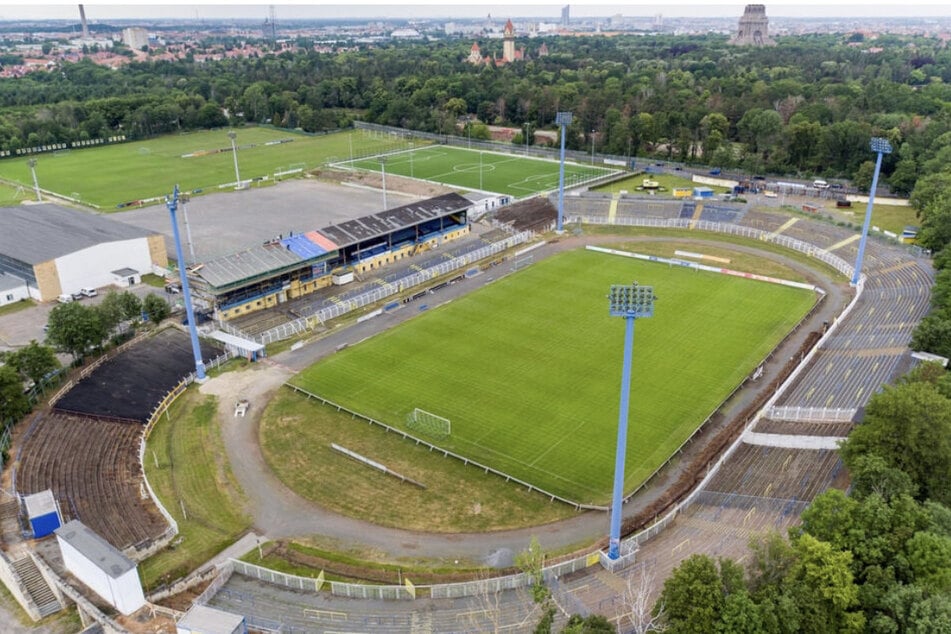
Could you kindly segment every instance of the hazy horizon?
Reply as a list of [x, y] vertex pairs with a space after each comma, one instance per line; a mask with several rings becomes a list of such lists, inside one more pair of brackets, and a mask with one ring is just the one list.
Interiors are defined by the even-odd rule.
[[[277, 20], [347, 18], [370, 19], [394, 18], [398, 19], [429, 18], [445, 20], [483, 18], [489, 14], [498, 19], [513, 17], [555, 21], [560, 19], [561, 7], [569, 3], [572, 18], [606, 17], [618, 14], [628, 17], [652, 16], [660, 14], [666, 17], [740, 17], [747, 2], [733, 4], [697, 1], [662, 5], [655, 3], [569, 2], [562, 4], [522, 2], [515, 5], [503, 5], [468, 3], [449, 7], [443, 2], [424, 0], [405, 5], [387, 1], [383, 2], [315, 5], [311, 4], [273, 4]], [[813, 0], [799, 1], [781, 0], [766, 3], [767, 17], [830, 18], [885, 18], [944, 17], [951, 16], [951, 4], [941, 0], [919, 0], [911, 5], [901, 5], [890, 2], [861, 2], [849, 0], [829, 4]], [[192, 20], [263, 19], [269, 15], [269, 5], [236, 2], [222, 3], [190, 4], [174, 3], [123, 5], [84, 3], [88, 21], [186, 19]], [[23, 20], [79, 20], [78, 5], [30, 3], [15, 1], [0, 8], [0, 21]]]

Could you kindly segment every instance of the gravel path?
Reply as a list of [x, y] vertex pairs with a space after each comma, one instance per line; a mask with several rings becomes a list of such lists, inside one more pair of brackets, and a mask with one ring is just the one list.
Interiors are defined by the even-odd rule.
[[[500, 567], [512, 565], [514, 554], [528, 546], [531, 536], [536, 536], [547, 550], [596, 541], [608, 532], [608, 514], [600, 512], [587, 512], [565, 521], [517, 530], [472, 534], [430, 534], [386, 528], [328, 511], [306, 500], [282, 484], [267, 468], [259, 446], [258, 429], [261, 412], [273, 393], [293, 375], [333, 352], [343, 343], [352, 344], [415, 316], [420, 312], [411, 304], [400, 310], [350, 327], [308, 344], [297, 350], [282, 353], [239, 373], [227, 373], [209, 381], [201, 387], [201, 391], [219, 396], [219, 414], [225, 447], [236, 477], [248, 498], [256, 530], [270, 539], [318, 534], [349, 544], [382, 552], [393, 558], [407, 557], [441, 559], [460, 558]], [[785, 361], [797, 349], [808, 332], [829, 321], [842, 310], [850, 295], [848, 289], [783, 256], [770, 255], [776, 259], [798, 270], [827, 290], [829, 296], [808, 325], [790, 338], [766, 366], [763, 379], [754, 385], [767, 385]], [[484, 274], [444, 288], [434, 297], [443, 303], [470, 292], [507, 272], [508, 267], [499, 267], [497, 274], [491, 269]], [[564, 239], [536, 250], [536, 259], [564, 250], [578, 248], [591, 243], [617, 243], [618, 237], [582, 237]], [[691, 453], [699, 450], [702, 443], [696, 443], [657, 480], [660, 485], [674, 481]], [[640, 494], [624, 508], [629, 516], [656, 498], [663, 486], [655, 486]], [[740, 411], [755, 395], [752, 388], [743, 391], [727, 405], [727, 413]], [[234, 402], [240, 398], [251, 400], [251, 409], [245, 418], [234, 418]], [[633, 241], [669, 241], [669, 238], [624, 238]], [[709, 241], [692, 239], [683, 241], [701, 246]], [[733, 245], [736, 250], [755, 253], [754, 249]]]

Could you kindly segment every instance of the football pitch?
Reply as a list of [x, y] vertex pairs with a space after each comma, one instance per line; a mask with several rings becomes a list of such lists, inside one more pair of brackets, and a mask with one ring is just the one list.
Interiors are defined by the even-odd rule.
[[[505, 194], [520, 198], [538, 193], [557, 189], [559, 178], [559, 163], [555, 161], [501, 153], [482, 151], [440, 145], [399, 151], [383, 157], [371, 157], [344, 163], [341, 166], [376, 172], [381, 172], [430, 181], [461, 188]], [[611, 173], [616, 170], [565, 162], [565, 187], [574, 186]]]
[[[301, 388], [527, 482], [546, 491], [580, 503], [607, 504], [611, 496], [624, 331], [623, 319], [609, 317], [607, 295], [610, 285], [637, 282], [655, 287], [655, 317], [636, 321], [625, 489], [631, 492], [675, 451], [806, 313], [816, 300], [814, 292], [586, 251], [572, 251], [549, 258], [318, 363], [292, 379]], [[414, 407], [451, 420], [451, 434], [441, 437], [427, 436], [406, 426]]]
[[[236, 182], [234, 156], [226, 129], [165, 136], [146, 140], [35, 154], [37, 180], [42, 189], [95, 206], [105, 211], [114, 211], [131, 202], [151, 200], [169, 194], [177, 183], [183, 191], [219, 191], [219, 186]], [[242, 181], [272, 177], [279, 172], [300, 171], [351, 158], [394, 151], [409, 146], [405, 139], [392, 135], [356, 130], [317, 136], [270, 128], [250, 127], [236, 129], [238, 169]], [[28, 196], [32, 194], [33, 184], [27, 156], [0, 160], [0, 177], [20, 184]]]

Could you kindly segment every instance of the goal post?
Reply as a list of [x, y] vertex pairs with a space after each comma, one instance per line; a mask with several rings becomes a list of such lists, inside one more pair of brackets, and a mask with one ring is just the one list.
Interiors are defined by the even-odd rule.
[[442, 437], [449, 436], [451, 432], [451, 423], [449, 419], [429, 412], [420, 408], [416, 408], [407, 416], [407, 423], [408, 427], [416, 431], [430, 435]]

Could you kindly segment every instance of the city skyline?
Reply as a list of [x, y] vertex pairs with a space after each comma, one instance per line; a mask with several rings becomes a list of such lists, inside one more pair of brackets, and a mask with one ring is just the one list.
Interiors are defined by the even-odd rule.
[[[278, 19], [290, 20], [346, 18], [365, 19], [477, 19], [487, 16], [529, 18], [558, 22], [563, 4], [570, 4], [572, 18], [580, 19], [611, 16], [618, 14], [630, 17], [661, 15], [668, 17], [739, 17], [747, 3], [730, 3], [697, 1], [660, 5], [656, 3], [584, 2], [557, 3], [524, 1], [514, 5], [468, 3], [447, 8], [446, 4], [428, 0], [417, 0], [410, 4], [385, 1], [319, 5], [288, 3], [274, 5]], [[174, 19], [194, 20], [261, 19], [269, 15], [269, 5], [246, 2], [225, 2], [197, 4], [166, 2], [159, 4], [120, 5], [100, 3], [85, 3], [86, 17], [92, 22], [115, 20], [151, 20]], [[899, 5], [892, 2], [861, 2], [854, 0], [841, 0], [832, 4], [811, 0], [802, 1], [780, 0], [766, 3], [769, 17], [815, 18], [951, 17], [951, 5], [940, 0], [917, 0], [913, 5]], [[0, 21], [25, 20], [79, 20], [78, 5], [31, 3], [15, 0], [0, 9]]]

